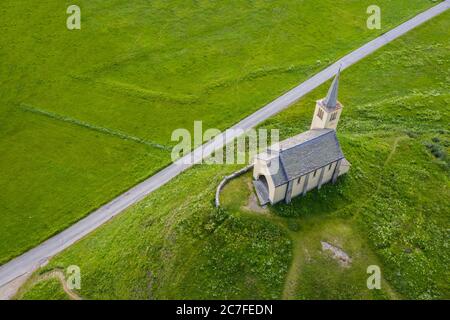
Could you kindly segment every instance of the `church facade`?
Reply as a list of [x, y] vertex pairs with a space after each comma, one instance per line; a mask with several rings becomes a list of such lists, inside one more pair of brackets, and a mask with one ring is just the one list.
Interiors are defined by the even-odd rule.
[[302, 195], [313, 189], [320, 188], [325, 184], [330, 182], [335, 183], [338, 177], [348, 172], [350, 168], [350, 164], [345, 158], [336, 135], [337, 126], [344, 106], [337, 100], [340, 72], [338, 72], [329, 90], [326, 98], [317, 101], [310, 130], [281, 142], [276, 146], [272, 146], [255, 157], [253, 173], [253, 182], [260, 204], [273, 204], [283, 201], [290, 203], [292, 198]]

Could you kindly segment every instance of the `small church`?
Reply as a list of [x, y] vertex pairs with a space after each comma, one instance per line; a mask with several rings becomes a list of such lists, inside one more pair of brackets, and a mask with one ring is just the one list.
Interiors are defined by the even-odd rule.
[[345, 158], [336, 135], [336, 129], [344, 106], [338, 100], [338, 93], [340, 70], [339, 70], [329, 90], [326, 98], [317, 101], [310, 130], [281, 142], [276, 146], [272, 146], [256, 156], [254, 161], [253, 182], [259, 201], [261, 205], [274, 204], [284, 200], [286, 203], [290, 203], [292, 198], [302, 195], [315, 188], [319, 189], [325, 184], [330, 182], [335, 183], [338, 177], [348, 172], [350, 168], [350, 164]]

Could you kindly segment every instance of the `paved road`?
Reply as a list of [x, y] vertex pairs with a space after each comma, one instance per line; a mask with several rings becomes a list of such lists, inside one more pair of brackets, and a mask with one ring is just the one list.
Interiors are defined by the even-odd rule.
[[[0, 267], [0, 287], [4, 287], [15, 279], [33, 271], [47, 261], [51, 257], [60, 252], [82, 238], [127, 208], [136, 203], [190, 167], [195, 163], [199, 163], [203, 158], [211, 154], [215, 149], [223, 147], [225, 143], [230, 142], [238, 136], [221, 134], [217, 138], [203, 146], [203, 153], [201, 148], [196, 149], [190, 154], [169, 166], [113, 200], [59, 234], [49, 239], [31, 250]], [[340, 65], [344, 69], [421, 24], [443, 12], [450, 7], [450, 0], [447, 0], [422, 13], [385, 34], [368, 43], [347, 55], [335, 63], [254, 113], [233, 126], [232, 129], [248, 130], [293, 104], [305, 95], [325, 82], [335, 75]], [[185, 164], [187, 157], [193, 157], [192, 164]]]

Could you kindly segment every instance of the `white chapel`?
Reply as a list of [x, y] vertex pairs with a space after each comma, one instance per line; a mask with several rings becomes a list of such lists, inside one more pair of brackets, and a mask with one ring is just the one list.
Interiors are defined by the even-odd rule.
[[269, 203], [274, 204], [283, 200], [289, 204], [292, 198], [302, 195], [315, 188], [320, 188], [325, 184], [331, 182], [335, 183], [338, 177], [349, 171], [350, 164], [345, 158], [336, 135], [336, 129], [344, 106], [337, 99], [338, 93], [340, 70], [336, 76], [330, 88], [326, 98], [317, 101], [310, 130], [281, 142], [276, 146], [272, 146], [255, 157], [253, 175], [255, 188], [260, 204], [264, 205]]

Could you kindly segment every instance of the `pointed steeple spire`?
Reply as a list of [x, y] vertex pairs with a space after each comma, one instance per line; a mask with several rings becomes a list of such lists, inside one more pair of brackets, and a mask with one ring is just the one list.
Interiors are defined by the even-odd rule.
[[324, 105], [328, 108], [332, 109], [336, 107], [337, 106], [338, 90], [339, 84], [339, 80], [341, 68], [340, 67], [328, 92], [327, 96], [324, 101]]

